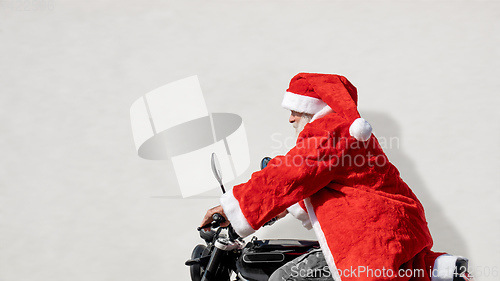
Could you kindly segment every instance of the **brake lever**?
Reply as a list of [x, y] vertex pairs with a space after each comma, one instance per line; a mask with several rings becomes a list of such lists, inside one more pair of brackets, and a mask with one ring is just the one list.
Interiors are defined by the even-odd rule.
[[203, 225], [205, 226], [197, 227], [197, 231], [201, 231], [202, 229], [207, 228], [212, 226], [212, 223], [208, 223], [210, 224]]

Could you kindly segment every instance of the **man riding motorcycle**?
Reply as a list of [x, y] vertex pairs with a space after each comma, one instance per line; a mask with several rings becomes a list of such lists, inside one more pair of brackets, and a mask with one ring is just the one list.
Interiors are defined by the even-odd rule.
[[[278, 156], [271, 160], [266, 168], [253, 174], [248, 182], [236, 186], [220, 198], [221, 205], [209, 210], [200, 225], [211, 223], [212, 214], [219, 213], [226, 217], [238, 234], [243, 237], [248, 236], [276, 216], [283, 217], [288, 211], [302, 221], [305, 227], [313, 228], [320, 244], [323, 255], [308, 255], [324, 259], [334, 280], [453, 280], [456, 263], [462, 258], [430, 251], [433, 243], [427, 224], [422, 205], [406, 183], [402, 180], [396, 167], [389, 162], [377, 139], [371, 132], [371, 125], [360, 117], [357, 108], [357, 90], [345, 77], [337, 75], [310, 73], [300, 73], [293, 77], [285, 94], [282, 106], [292, 112], [289, 120], [300, 132], [295, 146], [285, 156]], [[293, 277], [290, 267], [300, 265], [299, 260], [288, 264], [271, 276], [270, 280], [301, 280], [300, 276]]]

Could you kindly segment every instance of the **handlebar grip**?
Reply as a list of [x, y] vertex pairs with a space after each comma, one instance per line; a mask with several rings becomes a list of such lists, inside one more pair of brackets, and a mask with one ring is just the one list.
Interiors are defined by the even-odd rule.
[[212, 219], [215, 220], [213, 221], [219, 225], [224, 222], [226, 221], [224, 217], [220, 214], [216, 213], [212, 215]]
[[212, 222], [205, 225], [201, 227], [198, 227], [197, 230], [199, 231], [205, 228], [210, 227], [215, 228], [219, 227], [221, 223], [225, 222], [227, 220], [220, 214], [216, 213], [212, 215], [213, 222], [212, 220]]

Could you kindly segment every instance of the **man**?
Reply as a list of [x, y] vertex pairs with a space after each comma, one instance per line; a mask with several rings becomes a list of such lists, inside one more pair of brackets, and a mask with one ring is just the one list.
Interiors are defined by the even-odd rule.
[[[459, 257], [431, 251], [432, 241], [425, 217], [423, 207], [409, 187], [401, 179], [398, 171], [388, 160], [375, 136], [371, 134], [371, 127], [357, 112], [357, 90], [344, 76], [310, 73], [298, 73], [291, 81], [282, 104], [284, 108], [292, 111], [289, 121], [300, 131], [296, 144], [286, 155], [276, 157], [261, 171], [254, 173], [248, 182], [238, 185], [221, 197], [221, 205], [208, 211], [201, 225], [209, 223], [214, 212], [225, 216], [237, 233], [244, 237], [250, 235], [273, 217], [283, 217], [287, 211], [302, 221], [305, 227], [314, 229], [324, 255], [308, 254], [317, 259], [325, 259], [334, 280], [453, 280], [456, 262], [463, 262]], [[283, 280], [300, 280], [300, 276], [292, 278], [289, 270], [285, 269], [276, 274]]]

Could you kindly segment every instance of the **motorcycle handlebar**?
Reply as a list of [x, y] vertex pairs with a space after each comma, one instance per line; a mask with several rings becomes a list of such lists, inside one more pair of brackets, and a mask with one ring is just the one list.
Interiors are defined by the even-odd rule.
[[[201, 227], [198, 227], [197, 230], [200, 231], [205, 228], [211, 227], [212, 228], [217, 228], [221, 226], [219, 225], [223, 223], [227, 220], [220, 214], [216, 213], [212, 215], [212, 217], [213, 221]], [[241, 237], [235, 232], [231, 225], [227, 226], [229, 238], [233, 241]]]
[[226, 221], [224, 217], [220, 214], [218, 213], [216, 213], [212, 215], [212, 219], [213, 219], [212, 225], [216, 224], [215, 228], [216, 227], [220, 226], [220, 224]]
[[220, 224], [226, 221], [224, 217], [220, 214], [216, 213], [212, 215], [213, 222], [212, 220], [212, 222], [205, 225], [197, 228], [198, 231], [200, 231], [205, 228], [211, 227], [212, 228], [216, 228], [220, 226]]

